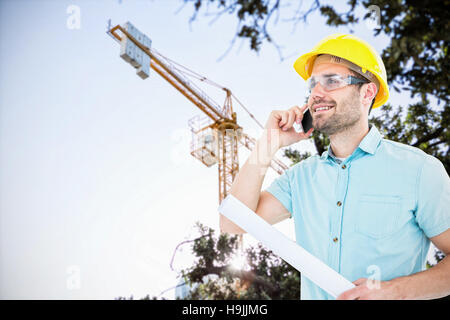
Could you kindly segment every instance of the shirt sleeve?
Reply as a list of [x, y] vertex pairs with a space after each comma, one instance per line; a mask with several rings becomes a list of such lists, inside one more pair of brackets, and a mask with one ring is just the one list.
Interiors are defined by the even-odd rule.
[[421, 171], [418, 176], [416, 220], [418, 224], [428, 238], [436, 236], [450, 228], [450, 179], [442, 163], [436, 157], [428, 156], [424, 163]]
[[289, 174], [291, 170], [289, 169], [284, 172], [281, 176], [275, 179], [265, 191], [270, 193], [281, 202], [286, 209], [290, 212], [292, 218], [292, 198], [290, 178]]

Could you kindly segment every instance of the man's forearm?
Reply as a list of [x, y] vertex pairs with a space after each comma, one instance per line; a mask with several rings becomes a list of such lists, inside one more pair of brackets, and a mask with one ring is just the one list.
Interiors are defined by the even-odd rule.
[[[269, 150], [264, 138], [259, 140], [258, 140], [248, 159], [238, 173], [233, 182], [230, 193], [252, 210], [256, 211], [260, 196], [261, 190], [265, 175], [276, 150]], [[220, 226], [223, 231], [233, 233], [244, 233], [245, 231], [240, 228], [224, 216], [220, 214]]]
[[256, 142], [255, 147], [252, 151], [249, 157], [235, 178], [231, 188], [230, 193], [252, 210], [255, 211], [257, 207], [264, 178], [275, 152], [268, 150], [267, 144], [261, 139]]
[[410, 300], [413, 299], [436, 299], [450, 295], [450, 256], [446, 256], [446, 257], [430, 269], [408, 276], [401, 277], [394, 279], [391, 281], [400, 294], [401, 298]]

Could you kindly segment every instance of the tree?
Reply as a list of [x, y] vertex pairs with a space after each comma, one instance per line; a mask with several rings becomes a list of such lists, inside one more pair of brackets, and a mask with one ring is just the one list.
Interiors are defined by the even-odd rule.
[[[179, 247], [190, 244], [195, 260], [193, 265], [178, 272], [182, 280], [181, 284], [164, 291], [172, 290], [181, 285], [186, 285], [189, 289], [189, 295], [177, 299], [202, 300], [268, 300], [300, 300], [300, 273], [295, 269], [261, 245], [254, 247], [249, 247], [243, 252], [238, 247], [238, 236], [231, 236], [225, 233], [215, 237], [215, 231], [197, 222], [196, 227], [200, 235], [192, 240], [183, 241], [176, 247], [172, 258], [171, 267]], [[157, 296], [145, 296], [139, 300], [155, 300], [160, 299], [161, 294]], [[241, 267], [236, 267], [233, 262], [237, 257], [242, 259]], [[134, 300], [133, 294], [129, 298], [120, 296], [115, 300]]]
[[[231, 236], [225, 233], [214, 237], [214, 230], [198, 223], [197, 227], [200, 233], [199, 237], [193, 240], [192, 250], [196, 259], [194, 265], [181, 271], [182, 278], [193, 288], [185, 299], [215, 299], [225, 300], [248, 299], [293, 299], [298, 300], [300, 296], [300, 278], [297, 270], [260, 245], [246, 249], [244, 254], [238, 247], [238, 236]], [[232, 261], [237, 257], [242, 257], [245, 262], [239, 269], [234, 266]]]

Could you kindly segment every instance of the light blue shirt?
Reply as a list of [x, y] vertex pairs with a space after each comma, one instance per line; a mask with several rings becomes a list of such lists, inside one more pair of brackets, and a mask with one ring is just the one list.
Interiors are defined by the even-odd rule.
[[[315, 155], [294, 165], [272, 183], [266, 190], [275, 196], [291, 214], [294, 220], [297, 243], [352, 282], [360, 278], [366, 278], [384, 281], [416, 273], [425, 269], [426, 259], [430, 244], [429, 238], [436, 236], [450, 228], [450, 179], [441, 162], [437, 159], [416, 148], [382, 138], [376, 127], [372, 125], [370, 130], [353, 153], [340, 164], [330, 152], [330, 148], [321, 155]], [[301, 280], [301, 299], [334, 299], [302, 275]]]

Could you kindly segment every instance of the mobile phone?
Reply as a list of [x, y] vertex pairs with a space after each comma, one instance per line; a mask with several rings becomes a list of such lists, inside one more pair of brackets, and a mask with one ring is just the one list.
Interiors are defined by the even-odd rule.
[[305, 133], [309, 131], [312, 127], [312, 117], [309, 109], [309, 107], [303, 115], [303, 118], [301, 122]]
[[294, 128], [296, 132], [303, 132], [305, 133], [309, 131], [312, 127], [312, 117], [308, 107], [305, 112], [304, 111], [302, 122], [301, 120], [301, 125], [296, 123], [294, 123]]

